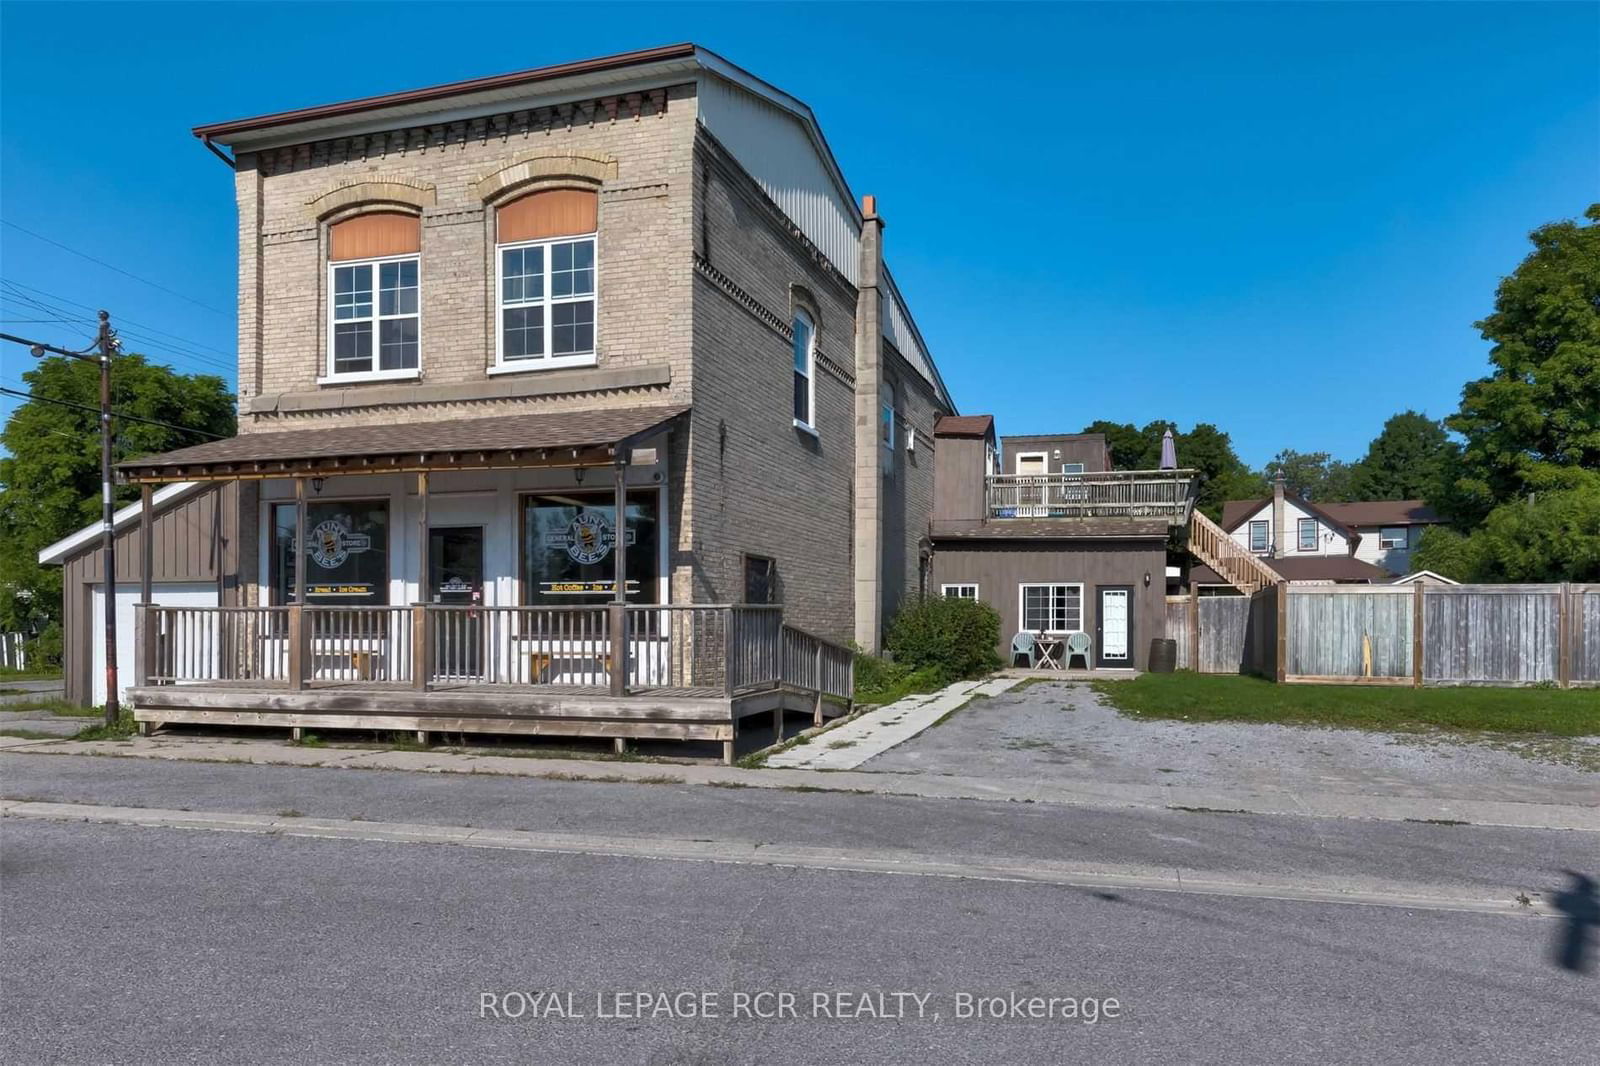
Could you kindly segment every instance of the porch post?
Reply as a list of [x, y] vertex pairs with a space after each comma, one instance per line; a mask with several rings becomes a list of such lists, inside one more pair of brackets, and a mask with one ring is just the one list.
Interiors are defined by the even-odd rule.
[[141, 587], [139, 604], [136, 608], [134, 685], [138, 687], [148, 685], [154, 661], [153, 653], [156, 627], [152, 625], [153, 573], [153, 486], [147, 482], [141, 485], [140, 537], [141, 541]]
[[427, 691], [433, 661], [427, 612], [428, 524], [429, 474], [422, 470], [417, 476], [418, 508], [417, 595], [412, 608], [412, 686], [419, 691]]
[[295, 580], [295, 601], [290, 607], [288, 628], [290, 641], [289, 654], [290, 681], [293, 689], [300, 690], [305, 687], [308, 671], [307, 655], [309, 644], [305, 615], [307, 577], [306, 572], [307, 543], [306, 538], [306, 512], [305, 479], [297, 476], [295, 483], [296, 521], [294, 545]]
[[626, 507], [626, 461], [620, 449], [613, 463], [614, 483], [614, 535], [613, 558], [614, 564], [613, 597], [608, 609], [608, 625], [611, 657], [610, 688], [611, 694], [618, 697], [627, 695], [628, 659], [628, 643], [626, 601], [627, 524]]

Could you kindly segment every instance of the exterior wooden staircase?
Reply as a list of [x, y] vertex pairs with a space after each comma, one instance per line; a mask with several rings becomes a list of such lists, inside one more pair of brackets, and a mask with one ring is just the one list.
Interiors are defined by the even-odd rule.
[[1246, 595], [1252, 595], [1261, 589], [1275, 585], [1282, 580], [1279, 574], [1254, 554], [1238, 544], [1228, 533], [1195, 508], [1190, 514], [1188, 550], [1194, 555]]

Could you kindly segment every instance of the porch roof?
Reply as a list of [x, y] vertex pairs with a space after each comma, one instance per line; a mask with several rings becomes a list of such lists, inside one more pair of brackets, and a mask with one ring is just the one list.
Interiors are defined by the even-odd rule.
[[347, 426], [253, 433], [126, 461], [117, 466], [126, 481], [134, 483], [215, 480], [244, 480], [376, 473], [517, 467], [581, 467], [611, 465], [620, 451], [655, 434], [690, 410], [686, 405], [605, 410], [544, 412], [489, 418]]

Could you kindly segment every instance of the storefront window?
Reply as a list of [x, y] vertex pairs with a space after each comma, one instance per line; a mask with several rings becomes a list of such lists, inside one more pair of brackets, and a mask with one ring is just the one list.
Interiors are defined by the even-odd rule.
[[[307, 604], [313, 606], [377, 606], [389, 603], [389, 580], [387, 554], [389, 529], [387, 501], [309, 501], [306, 506]], [[294, 604], [297, 585], [295, 549], [296, 504], [273, 505], [273, 553], [270, 579], [273, 604]]]
[[[614, 596], [615, 509], [613, 496], [608, 493], [555, 493], [522, 496], [521, 561], [521, 600], [529, 606], [596, 605]], [[627, 501], [626, 600], [639, 603], [657, 603], [658, 579], [658, 493], [652, 489], [628, 493]]]

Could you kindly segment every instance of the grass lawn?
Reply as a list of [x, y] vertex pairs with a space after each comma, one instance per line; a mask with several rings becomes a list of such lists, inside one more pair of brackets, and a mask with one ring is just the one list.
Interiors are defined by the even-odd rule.
[[8, 682], [61, 680], [62, 676], [60, 669], [39, 671], [31, 670], [18, 670], [7, 668], [0, 668], [0, 687]]
[[26, 700], [0, 704], [0, 722], [6, 713], [47, 710], [59, 717], [99, 717], [104, 715], [103, 707], [82, 707], [57, 698]]
[[1093, 688], [1107, 703], [1128, 714], [1142, 718], [1327, 725], [1350, 728], [1404, 730], [1431, 728], [1569, 737], [1600, 735], [1600, 689], [1494, 688], [1407, 688], [1281, 684], [1250, 676], [1206, 675], [1182, 671], [1171, 674], [1145, 674], [1131, 681], [1097, 681]]

